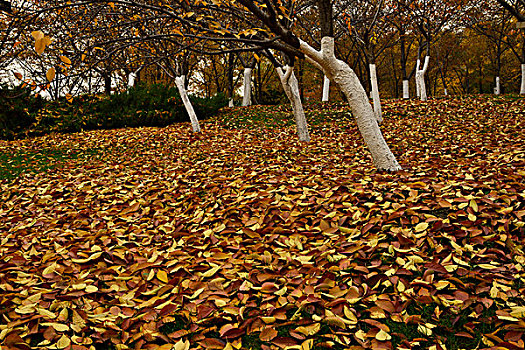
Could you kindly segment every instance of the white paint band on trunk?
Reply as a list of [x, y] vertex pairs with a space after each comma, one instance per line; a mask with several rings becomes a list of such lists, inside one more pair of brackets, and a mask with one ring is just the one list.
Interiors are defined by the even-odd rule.
[[403, 98], [405, 99], [409, 99], [410, 96], [409, 91], [409, 80], [403, 80]]
[[322, 102], [328, 102], [329, 100], [330, 81], [326, 75], [324, 75], [323, 85]]
[[245, 68], [244, 71], [244, 76], [243, 95], [242, 106], [250, 106], [251, 104], [251, 88], [252, 72], [252, 68]]
[[521, 83], [520, 94], [525, 94], [525, 64], [521, 64]]
[[192, 126], [194, 132], [199, 132], [201, 131], [197, 116], [196, 115], [190, 100], [189, 99], [184, 84], [185, 76], [175, 77], [175, 82], [182, 99], [183, 103], [188, 114], [190, 118]]

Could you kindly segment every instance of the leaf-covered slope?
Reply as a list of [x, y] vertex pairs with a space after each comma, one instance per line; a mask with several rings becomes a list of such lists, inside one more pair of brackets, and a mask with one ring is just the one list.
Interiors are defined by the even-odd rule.
[[[78, 157], [47, 173], [26, 173], [17, 179], [0, 183], [0, 343], [10, 348], [74, 349], [99, 348], [169, 349], [204, 348], [214, 349], [327, 348], [381, 349], [423, 348], [472, 349], [499, 345], [511, 349], [523, 348], [525, 324], [525, 262], [524, 251], [525, 182], [524, 114], [523, 100], [470, 99], [427, 102], [393, 101], [385, 105], [385, 136], [406, 170], [396, 174], [375, 173], [353, 121], [319, 123], [313, 127], [313, 143], [299, 144], [292, 127], [276, 128], [256, 120], [248, 130], [239, 115], [272, 113], [267, 107], [228, 110], [220, 120], [206, 122], [203, 134], [193, 134], [188, 125], [54, 135], [23, 141], [0, 143], [1, 152], [34, 152], [49, 148], [70, 149], [81, 155], [97, 149], [97, 157]], [[326, 113], [327, 105], [309, 111], [310, 121]], [[276, 119], [289, 115], [286, 110], [272, 114]], [[340, 106], [330, 106], [337, 113], [344, 113]]]

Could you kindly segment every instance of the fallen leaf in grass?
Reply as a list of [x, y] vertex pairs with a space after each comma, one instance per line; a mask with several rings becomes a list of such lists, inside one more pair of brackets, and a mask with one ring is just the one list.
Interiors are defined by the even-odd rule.
[[277, 337], [278, 333], [274, 328], [268, 327], [262, 330], [259, 336], [260, 340], [263, 341], [270, 341]]
[[392, 339], [392, 337], [386, 332], [382, 330], [379, 330], [379, 331], [375, 336], [376, 339], [380, 341], [384, 341]]
[[175, 345], [174, 344], [173, 350], [188, 350], [190, 346], [190, 344], [188, 340], [183, 341], [181, 338]]
[[510, 315], [514, 317], [521, 318], [525, 318], [525, 306], [512, 306], [511, 309]]

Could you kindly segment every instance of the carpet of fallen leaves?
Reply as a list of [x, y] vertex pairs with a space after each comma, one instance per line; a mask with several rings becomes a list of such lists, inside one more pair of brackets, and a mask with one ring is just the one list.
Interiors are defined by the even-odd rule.
[[263, 119], [278, 121], [291, 117], [289, 109], [281, 107], [228, 108], [220, 118], [203, 123], [203, 134], [193, 134], [188, 123], [166, 127], [110, 130], [47, 136], [14, 142], [0, 141], [0, 152], [11, 154], [52, 149], [93, 156], [73, 158], [46, 172], [28, 172], [0, 183], [0, 339], [1, 349], [226, 349], [472, 349], [476, 348], [523, 349], [525, 336], [525, 100], [484, 97], [428, 101], [387, 101], [383, 128], [385, 136], [405, 170], [394, 174], [376, 172], [352, 118], [340, 118], [349, 111], [343, 105], [317, 105], [309, 107], [309, 120], [336, 114], [334, 120], [313, 123], [311, 144], [297, 143], [293, 126], [271, 127]]

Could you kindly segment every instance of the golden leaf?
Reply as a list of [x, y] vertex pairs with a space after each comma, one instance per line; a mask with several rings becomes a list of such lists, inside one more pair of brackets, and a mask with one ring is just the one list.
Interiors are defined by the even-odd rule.
[[169, 280], [166, 272], [162, 270], [159, 270], [157, 273], [157, 278], [161, 281], [165, 283], [168, 283]]
[[380, 341], [384, 341], [389, 340], [392, 338], [388, 333], [383, 330], [381, 330], [376, 334], [375, 338]]

